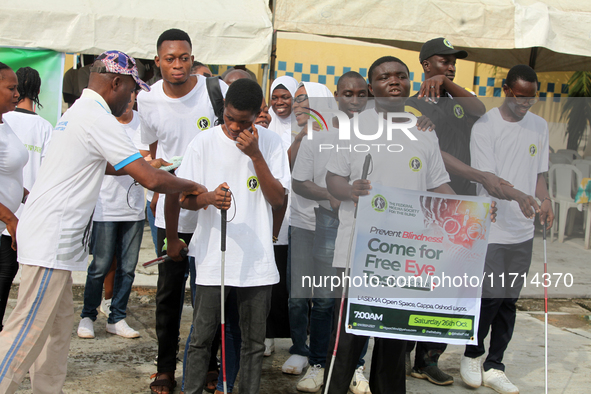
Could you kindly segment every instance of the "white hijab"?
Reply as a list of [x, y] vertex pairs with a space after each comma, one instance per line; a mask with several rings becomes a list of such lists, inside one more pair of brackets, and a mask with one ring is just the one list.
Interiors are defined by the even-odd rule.
[[[268, 129], [277, 133], [284, 140], [284, 144], [288, 149], [291, 144], [292, 120], [293, 114], [286, 118], [282, 118], [277, 115], [271, 106], [269, 110], [272, 119]], [[289, 76], [282, 76], [277, 78], [276, 78], [271, 86], [271, 95], [276, 88], [280, 85], [285, 86], [293, 98], [298, 86], [297, 80]]]

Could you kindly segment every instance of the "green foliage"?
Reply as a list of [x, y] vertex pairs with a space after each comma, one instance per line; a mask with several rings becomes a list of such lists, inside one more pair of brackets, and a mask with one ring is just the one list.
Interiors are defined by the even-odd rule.
[[567, 129], [565, 135], [567, 138], [567, 149], [577, 150], [586, 131], [588, 126], [591, 126], [591, 98], [591, 72], [579, 71], [573, 74], [569, 81], [569, 95], [562, 109], [561, 119], [567, 119]]

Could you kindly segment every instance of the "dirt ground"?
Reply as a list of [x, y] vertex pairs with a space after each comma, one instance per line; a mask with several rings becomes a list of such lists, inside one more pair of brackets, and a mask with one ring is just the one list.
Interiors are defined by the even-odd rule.
[[[156, 353], [155, 314], [155, 288], [134, 288], [130, 298], [127, 320], [130, 326], [141, 332], [141, 338], [129, 340], [109, 334], [105, 332], [106, 317], [100, 313], [95, 326], [96, 339], [81, 339], [77, 337], [76, 331], [82, 306], [83, 286], [74, 286], [76, 316], [73, 330], [68, 363], [68, 375], [63, 393], [85, 394], [90, 393], [149, 393], [150, 375], [156, 371], [154, 360]], [[264, 360], [261, 388], [261, 394], [293, 394], [298, 393], [295, 387], [300, 377], [281, 373], [281, 366], [289, 356], [288, 350], [291, 343], [289, 339], [276, 340], [277, 352]], [[549, 324], [564, 329], [581, 329], [591, 333], [591, 300], [577, 299], [550, 299], [549, 304]], [[543, 322], [543, 299], [521, 299], [518, 304], [519, 311], [524, 311]], [[407, 378], [407, 393], [425, 393], [436, 386], [413, 378]], [[188, 331], [192, 311], [188, 297], [184, 307], [181, 337], [181, 357]], [[458, 361], [459, 356], [449, 354], [446, 358], [442, 357], [441, 364], [446, 367], [446, 371], [459, 378]], [[27, 377], [18, 392], [20, 394], [32, 393], [29, 381]], [[15, 303], [16, 291], [8, 302], [10, 311]], [[182, 364], [180, 361], [177, 365], [177, 378], [180, 379]], [[366, 358], [369, 368], [370, 360], [369, 353]], [[174, 393], [181, 391], [178, 386]], [[234, 392], [239, 393], [237, 387]]]

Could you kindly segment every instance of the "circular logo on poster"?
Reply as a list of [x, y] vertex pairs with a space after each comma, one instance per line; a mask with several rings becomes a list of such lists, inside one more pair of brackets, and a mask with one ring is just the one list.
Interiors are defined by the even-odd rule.
[[464, 117], [465, 113], [463, 108], [460, 104], [456, 104], [453, 109], [454, 113], [455, 116], [460, 119]]
[[537, 148], [535, 144], [531, 144], [533, 145], [530, 145], [529, 150], [530, 156], [534, 157], [537, 153]]
[[200, 118], [199, 118], [197, 122], [197, 126], [201, 131], [205, 130], [209, 128], [211, 124], [210, 120], [206, 117], [205, 116]]
[[250, 176], [252, 177], [248, 178], [247, 183], [248, 190], [252, 192], [256, 191], [259, 187], [259, 185], [258, 178], [255, 176]]
[[373, 197], [372, 202], [372, 206], [376, 212], [382, 212], [386, 211], [388, 204], [386, 198], [383, 196], [378, 194]]
[[444, 46], [445, 44], [448, 48], [453, 49], [454, 49], [453, 45], [446, 39], [443, 40]]
[[410, 169], [415, 172], [416, 172], [420, 171], [422, 167], [422, 163], [420, 159], [418, 157], [414, 157], [410, 159], [409, 165]]

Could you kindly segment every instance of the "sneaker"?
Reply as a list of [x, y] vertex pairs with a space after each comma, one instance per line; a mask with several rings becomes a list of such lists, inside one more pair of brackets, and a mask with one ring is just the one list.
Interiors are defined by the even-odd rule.
[[412, 375], [411, 374], [412, 369], [411, 362], [411, 352], [405, 352], [405, 372], [406, 376]]
[[299, 355], [294, 354], [283, 364], [282, 368], [282, 372], [288, 374], [298, 375], [302, 373], [303, 369], [309, 365], [307, 357]]
[[275, 353], [275, 348], [274, 339], [270, 338], [266, 338], [264, 341], [265, 346], [264, 355], [266, 357], [271, 356], [274, 351]]
[[434, 384], [443, 386], [453, 384], [454, 379], [451, 375], [447, 374], [442, 371], [435, 365], [429, 366], [419, 369], [417, 368], [413, 368], [410, 375], [416, 378], [421, 379], [426, 379], [430, 382]]
[[473, 388], [477, 388], [481, 386], [482, 382], [482, 370], [480, 362], [480, 357], [476, 358], [472, 358], [464, 356], [462, 356], [460, 366], [460, 376], [464, 383], [469, 386]]
[[353, 394], [371, 394], [371, 391], [369, 387], [369, 381], [365, 376], [363, 372], [364, 370], [364, 366], [360, 366], [360, 367], [356, 369], [354, 375], [350, 384], [349, 389]]
[[81, 338], [87, 339], [91, 339], [95, 338], [94, 329], [94, 323], [90, 318], [86, 317], [82, 318], [79, 324], [77, 332], [78, 336]]
[[107, 317], [109, 317], [110, 313], [111, 301], [111, 299], [103, 299], [101, 303], [99, 308], [100, 312], [104, 314]]
[[314, 393], [318, 391], [323, 385], [324, 375], [324, 369], [319, 365], [311, 365], [308, 369], [305, 375], [298, 383], [296, 387], [298, 391]]
[[482, 375], [482, 381], [484, 386], [492, 389], [502, 394], [519, 394], [519, 389], [515, 385], [510, 382], [503, 371], [496, 369], [491, 369], [484, 371]]
[[114, 324], [107, 323], [106, 327], [106, 331], [112, 334], [118, 335], [127, 338], [136, 338], [140, 336], [139, 332], [135, 330], [128, 326], [124, 319]]

